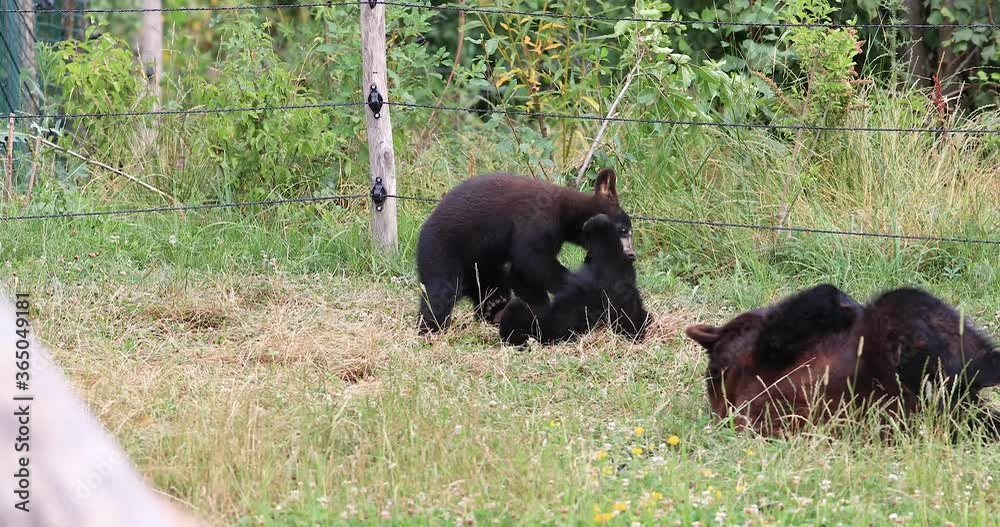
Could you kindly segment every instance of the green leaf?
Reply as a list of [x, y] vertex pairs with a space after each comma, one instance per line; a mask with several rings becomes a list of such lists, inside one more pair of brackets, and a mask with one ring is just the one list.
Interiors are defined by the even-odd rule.
[[657, 91], [651, 89], [640, 92], [636, 99], [636, 104], [640, 106], [649, 106], [655, 103], [659, 95]]

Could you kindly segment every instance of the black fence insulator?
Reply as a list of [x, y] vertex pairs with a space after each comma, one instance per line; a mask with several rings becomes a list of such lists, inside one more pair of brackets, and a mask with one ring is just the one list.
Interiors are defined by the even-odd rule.
[[370, 197], [375, 205], [376, 211], [382, 212], [383, 206], [388, 197], [388, 193], [383, 184], [381, 177], [377, 177], [371, 190]]
[[377, 89], [377, 85], [371, 84], [370, 91], [368, 98], [368, 105], [374, 115], [374, 119], [378, 119], [380, 116], [380, 111], [384, 103], [384, 99]]
[[370, 9], [374, 9], [379, 2], [377, 1], [379, 0], [368, 0], [368, 4], [370, 7]]

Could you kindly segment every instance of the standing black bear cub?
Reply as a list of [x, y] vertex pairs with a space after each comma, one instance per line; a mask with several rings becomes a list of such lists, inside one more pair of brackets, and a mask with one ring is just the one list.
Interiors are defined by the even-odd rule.
[[503, 311], [500, 326], [500, 337], [509, 344], [523, 345], [531, 336], [543, 344], [567, 340], [607, 323], [615, 331], [639, 341], [652, 321], [644, 307], [636, 284], [636, 276], [633, 260], [625, 254], [615, 226], [606, 215], [600, 214], [584, 223], [583, 230], [587, 253], [583, 267], [568, 278], [566, 285], [557, 292], [551, 305], [532, 308], [519, 298], [512, 299]]
[[969, 405], [991, 433], [1000, 433], [1000, 417], [980, 400], [980, 390], [1000, 383], [1000, 351], [992, 341], [946, 303], [927, 292], [909, 287], [884, 292], [863, 307], [832, 285], [823, 284], [801, 292], [771, 306], [743, 313], [721, 327], [697, 324], [687, 328], [687, 335], [705, 348], [709, 356], [707, 387], [711, 408], [721, 417], [734, 408], [739, 423], [767, 434], [782, 434], [807, 422], [827, 419], [840, 409], [856, 405], [881, 407], [893, 414], [904, 415], [925, 405], [927, 387], [949, 395], [949, 410], [960, 411]]
[[[609, 168], [598, 173], [594, 194], [588, 194], [528, 177], [505, 174], [491, 174], [474, 177], [458, 185], [447, 194], [422, 226], [417, 245], [417, 269], [422, 288], [419, 329], [422, 333], [443, 329], [449, 324], [454, 304], [465, 296], [474, 302], [478, 317], [494, 321], [509, 299], [511, 290], [532, 305], [545, 305], [549, 302], [548, 292], [556, 292], [564, 283], [570, 272], [556, 259], [565, 240], [582, 246], [582, 227], [587, 220], [598, 214], [606, 214], [614, 226], [620, 244], [627, 257], [632, 258], [630, 218], [620, 207], [616, 187], [616, 173]], [[509, 272], [504, 269], [509, 262]]]

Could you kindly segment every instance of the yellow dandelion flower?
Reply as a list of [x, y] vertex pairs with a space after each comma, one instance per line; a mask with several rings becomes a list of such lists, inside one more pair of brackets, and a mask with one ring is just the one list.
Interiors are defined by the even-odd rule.
[[595, 523], [606, 523], [610, 521], [610, 520], [614, 518], [614, 514], [611, 512], [600, 512], [598, 507], [598, 512], [595, 512], [593, 519]]
[[605, 459], [609, 456], [607, 452], [602, 450], [603, 451], [598, 451], [595, 456], [596, 460], [600, 461]]
[[752, 448], [748, 448], [746, 451], [746, 455], [749, 456], [754, 456], [755, 454], [755, 450]]
[[550, 420], [549, 425], [551, 427], [557, 427], [559, 424], [559, 422], [555, 420]]
[[664, 495], [661, 493], [657, 491], [653, 491], [650, 495], [650, 499], [653, 501], [658, 501], [663, 499]]
[[614, 473], [615, 472], [615, 468], [609, 465], [604, 467], [603, 466], [602, 473], [606, 475], [610, 475]]
[[644, 427], [640, 426], [636, 426], [633, 431], [637, 435], [641, 435], [645, 432]]
[[627, 511], [629, 507], [626, 503], [622, 502], [615, 502], [613, 506], [613, 509], [618, 512], [623, 512]]
[[644, 451], [642, 447], [635, 446], [631, 448], [631, 453], [636, 456], [641, 455]]
[[679, 445], [681, 441], [678, 435], [670, 435], [667, 439], [667, 443], [668, 445], [673, 447]]

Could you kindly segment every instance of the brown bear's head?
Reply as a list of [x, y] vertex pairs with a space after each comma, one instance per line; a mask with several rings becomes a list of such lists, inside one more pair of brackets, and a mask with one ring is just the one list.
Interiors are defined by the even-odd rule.
[[720, 327], [703, 324], [690, 325], [685, 331], [687, 336], [706, 349], [709, 357], [706, 382], [710, 405], [715, 412], [721, 416], [726, 415], [727, 399], [733, 400], [738, 394], [743, 379], [756, 377], [758, 366], [754, 350], [764, 327], [765, 316], [760, 309], [742, 314]]
[[738, 417], [763, 432], [776, 432], [768, 426], [785, 426], [778, 422], [790, 415], [809, 416], [817, 396], [838, 403], [851, 377], [858, 373], [856, 347], [863, 307], [833, 285], [823, 284], [801, 291], [774, 304], [742, 313], [720, 327], [703, 324], [690, 325], [686, 330], [687, 336], [703, 347], [709, 356], [707, 371], [707, 394], [711, 408], [718, 416], [725, 417], [731, 408], [735, 408]]

